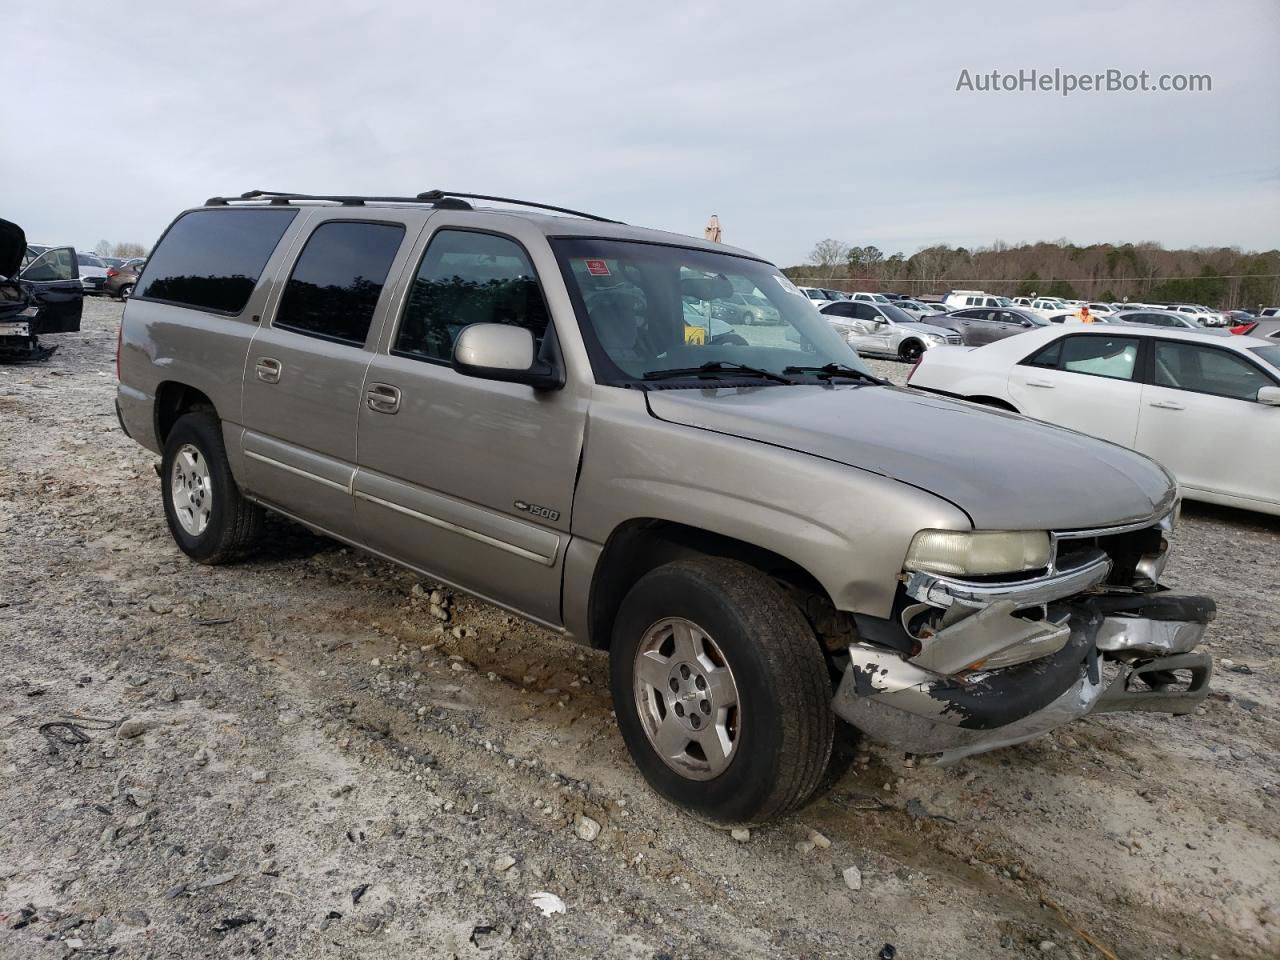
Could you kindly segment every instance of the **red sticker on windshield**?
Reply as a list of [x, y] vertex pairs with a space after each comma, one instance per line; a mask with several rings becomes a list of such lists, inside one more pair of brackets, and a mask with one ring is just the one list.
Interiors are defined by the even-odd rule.
[[606, 261], [602, 259], [587, 259], [584, 261], [589, 274], [596, 276], [610, 276], [610, 271]]

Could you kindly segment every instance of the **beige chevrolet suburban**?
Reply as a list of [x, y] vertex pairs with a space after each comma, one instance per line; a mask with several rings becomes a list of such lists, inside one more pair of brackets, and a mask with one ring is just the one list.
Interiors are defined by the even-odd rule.
[[[118, 413], [125, 432], [161, 457], [162, 505], [177, 546], [197, 563], [226, 563], [251, 553], [266, 509], [497, 604], [569, 639], [608, 651], [618, 725], [637, 765], [656, 791], [705, 819], [726, 824], [758, 823], [798, 807], [814, 792], [828, 765], [838, 716], [870, 738], [943, 762], [1028, 739], [1075, 718], [1106, 710], [1190, 711], [1207, 694], [1211, 659], [1196, 649], [1215, 610], [1211, 599], [1171, 595], [1159, 585], [1178, 508], [1175, 484], [1162, 467], [1130, 450], [999, 411], [900, 389], [878, 379], [778, 268], [745, 251], [524, 201], [436, 191], [409, 197], [324, 197], [255, 191], [183, 212], [162, 235], [125, 308], [119, 351]], [[778, 322], [730, 325], [725, 305], [741, 295], [767, 302]]]

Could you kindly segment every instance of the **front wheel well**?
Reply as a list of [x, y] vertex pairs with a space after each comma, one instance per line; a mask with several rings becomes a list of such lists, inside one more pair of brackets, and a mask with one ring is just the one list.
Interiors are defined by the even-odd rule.
[[155, 411], [155, 421], [156, 435], [162, 446], [170, 431], [181, 416], [196, 409], [206, 409], [216, 416], [216, 409], [210, 399], [202, 392], [185, 384], [175, 381], [165, 381], [159, 385], [156, 392]]
[[798, 564], [770, 550], [731, 537], [688, 525], [650, 518], [629, 520], [611, 533], [597, 563], [591, 586], [588, 611], [590, 643], [596, 649], [607, 649], [611, 644], [614, 621], [623, 599], [634, 584], [649, 571], [675, 560], [713, 556], [739, 560], [772, 577], [787, 587], [805, 612], [805, 598], [819, 598], [827, 609], [833, 608], [828, 594], [815, 577]]

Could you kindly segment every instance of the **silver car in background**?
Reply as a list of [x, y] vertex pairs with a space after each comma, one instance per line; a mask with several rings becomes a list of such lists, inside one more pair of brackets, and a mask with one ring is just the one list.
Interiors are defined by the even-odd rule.
[[1180, 329], [1189, 329], [1208, 335], [1231, 336], [1230, 330], [1204, 327], [1186, 315], [1165, 310], [1143, 309], [1137, 310], [1116, 311], [1107, 317], [1107, 322], [1150, 325]]
[[944, 345], [960, 346], [963, 341], [959, 334], [935, 325], [918, 321], [910, 314], [893, 304], [858, 301], [842, 301], [829, 304], [819, 311], [860, 355], [894, 358], [913, 363], [929, 348]]

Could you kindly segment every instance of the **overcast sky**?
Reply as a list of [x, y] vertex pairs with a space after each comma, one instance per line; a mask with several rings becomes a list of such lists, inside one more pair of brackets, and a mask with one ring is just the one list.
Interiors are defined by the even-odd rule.
[[[970, 245], [1052, 239], [1276, 248], [1280, 243], [1280, 4], [1277, 0], [1076, 0], [1061, 5], [1017, 2], [623, 3], [345, 2], [226, 2], [201, 5], [143, 0], [129, 4], [72, 4], [57, 18], [47, 4], [7, 10], [0, 73], [8, 107], [0, 136], [0, 216], [24, 225], [30, 239], [92, 248], [101, 239], [151, 244], [174, 214], [209, 197], [257, 188], [314, 192], [413, 193], [434, 187], [521, 197], [583, 209], [643, 225], [699, 235], [710, 213], [720, 215], [726, 240], [785, 264], [799, 262], [825, 236], [907, 253], [936, 242]], [[1211, 74], [1211, 93], [956, 92], [960, 74], [1041, 70]]]

